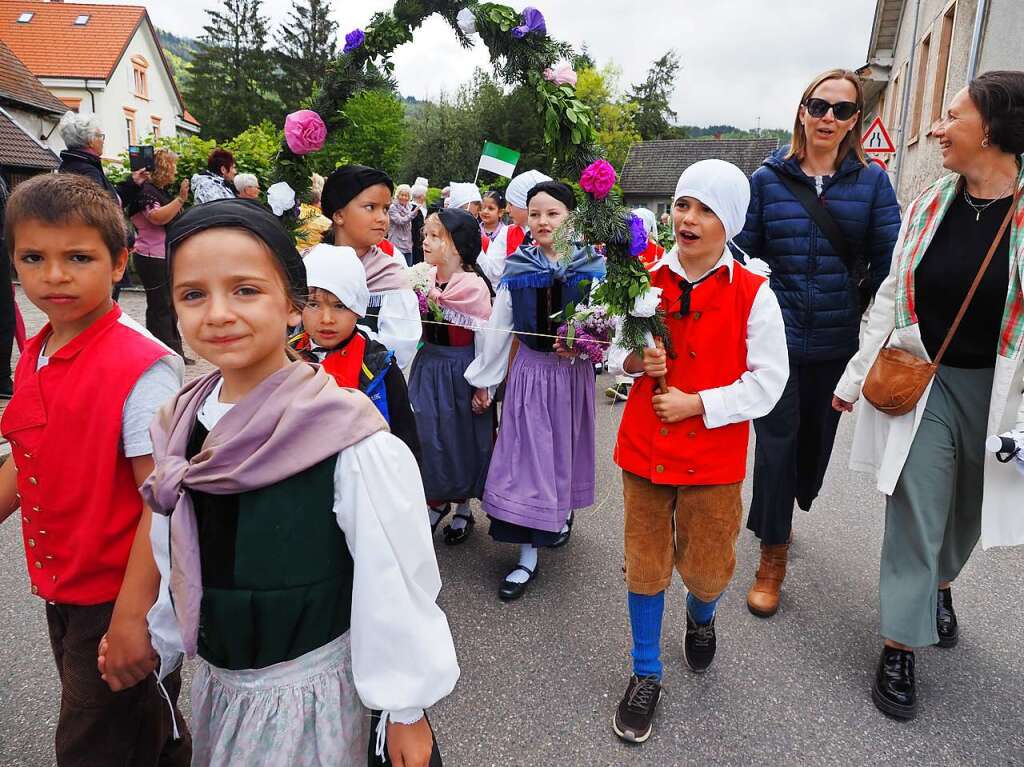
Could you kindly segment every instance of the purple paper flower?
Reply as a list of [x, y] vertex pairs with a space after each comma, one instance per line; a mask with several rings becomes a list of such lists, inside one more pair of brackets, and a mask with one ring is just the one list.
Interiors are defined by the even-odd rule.
[[629, 252], [632, 257], [637, 257], [646, 250], [648, 243], [648, 236], [646, 226], [643, 220], [632, 213], [629, 218], [630, 236]]
[[612, 165], [605, 160], [601, 159], [596, 161], [586, 168], [581, 176], [580, 185], [583, 190], [599, 200], [606, 199], [616, 181], [616, 174]]
[[542, 35], [546, 35], [546, 25], [544, 17], [538, 9], [531, 7], [525, 7], [522, 14], [523, 24], [513, 29], [510, 33], [517, 39], [522, 39], [529, 33], [534, 32]]
[[345, 37], [345, 44], [343, 48], [343, 53], [349, 53], [361, 47], [365, 41], [365, 34], [363, 30], [357, 28], [348, 33]]
[[430, 313], [428, 299], [425, 292], [416, 292], [419, 306], [419, 312], [422, 317], [429, 316]]

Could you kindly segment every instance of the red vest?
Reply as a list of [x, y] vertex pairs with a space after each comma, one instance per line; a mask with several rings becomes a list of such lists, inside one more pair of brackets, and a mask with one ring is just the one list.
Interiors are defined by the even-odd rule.
[[15, 373], [15, 393], [0, 422], [0, 428], [10, 443], [17, 469], [23, 532], [32, 592], [50, 601], [78, 605], [94, 605], [114, 600], [119, 592], [143, 506], [129, 459], [123, 454], [122, 419], [125, 402], [141, 374], [170, 350], [119, 321], [122, 312], [116, 303], [110, 311], [51, 357], [47, 365], [37, 372], [36, 365], [43, 345], [50, 333], [49, 323], [27, 343]]
[[524, 241], [526, 234], [524, 229], [518, 225], [513, 224], [508, 226], [506, 233], [506, 256], [510, 256], [517, 251]]
[[366, 340], [360, 333], [356, 334], [343, 349], [327, 354], [322, 363], [323, 369], [334, 378], [339, 387], [360, 389], [360, 375], [362, 368], [366, 344]]
[[639, 255], [639, 259], [649, 271], [665, 254], [665, 249], [659, 244], [649, 240], [646, 250]]
[[377, 247], [383, 252], [387, 255], [393, 257], [395, 254], [395, 246], [389, 240], [385, 239], [378, 243]]
[[[666, 322], [676, 357], [669, 360], [667, 382], [684, 392], [693, 393], [733, 384], [748, 370], [746, 338], [748, 319], [756, 294], [764, 280], [735, 264], [731, 283], [727, 267], [723, 267], [693, 290], [689, 314], [681, 316], [679, 278], [666, 264], [651, 274], [652, 284], [663, 289], [661, 308], [667, 312]], [[742, 481], [745, 475], [749, 425], [748, 421], [707, 430], [702, 415], [672, 424], [663, 424], [655, 414], [651, 402], [655, 386], [654, 379], [644, 376], [637, 379], [630, 393], [619, 429], [614, 458], [621, 468], [657, 484], [674, 485], [719, 485]]]

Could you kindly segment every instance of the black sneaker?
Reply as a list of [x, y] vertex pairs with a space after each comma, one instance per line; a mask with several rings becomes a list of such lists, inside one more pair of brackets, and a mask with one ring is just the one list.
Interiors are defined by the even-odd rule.
[[11, 399], [13, 395], [13, 384], [11, 378], [7, 376], [7, 378], [0, 380], [0, 400], [4, 400]]
[[954, 648], [958, 642], [958, 621], [953, 606], [951, 594], [951, 590], [948, 586], [946, 589], [939, 589], [937, 601], [936, 627], [939, 638], [937, 644], [940, 648]]
[[883, 649], [872, 690], [872, 699], [878, 709], [890, 717], [902, 720], [912, 719], [916, 714], [917, 704], [914, 671], [915, 659], [914, 652], [886, 646]]
[[684, 659], [691, 671], [698, 673], [704, 673], [711, 664], [715, 656], [716, 646], [715, 617], [706, 625], [697, 625], [687, 610], [687, 626], [684, 645]]
[[639, 677], [632, 675], [625, 693], [617, 708], [613, 721], [613, 729], [616, 735], [626, 741], [634, 743], [643, 743], [650, 737], [653, 727], [653, 720], [662, 690], [659, 680], [654, 676]]

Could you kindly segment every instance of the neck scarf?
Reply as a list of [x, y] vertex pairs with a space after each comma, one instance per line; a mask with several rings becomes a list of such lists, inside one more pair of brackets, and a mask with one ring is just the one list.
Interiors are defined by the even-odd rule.
[[477, 331], [489, 319], [491, 312], [491, 295], [484, 280], [476, 274], [468, 272], [456, 272], [442, 290], [435, 286], [429, 293], [429, 297], [439, 305], [445, 320], [455, 325]]
[[145, 502], [152, 511], [170, 516], [171, 562], [170, 589], [186, 653], [191, 657], [196, 655], [200, 606], [203, 592], [197, 521], [189, 490], [222, 495], [235, 494], [270, 486], [310, 467], [388, 426], [369, 399], [355, 391], [339, 389], [331, 377], [318, 366], [293, 362], [265, 379], [228, 412], [208, 435], [200, 452], [188, 461], [184, 455], [200, 409], [221, 378], [219, 371], [192, 381], [161, 409], [151, 428], [155, 469], [141, 489]]
[[500, 285], [509, 289], [550, 287], [556, 279], [574, 288], [583, 280], [593, 280], [603, 278], [605, 273], [605, 259], [589, 246], [577, 247], [568, 262], [561, 260], [552, 262], [537, 245], [524, 245], [508, 257]]
[[367, 287], [370, 293], [380, 293], [409, 288], [409, 281], [406, 275], [406, 266], [400, 263], [394, 258], [386, 254], [377, 246], [373, 246], [361, 259], [366, 275]]

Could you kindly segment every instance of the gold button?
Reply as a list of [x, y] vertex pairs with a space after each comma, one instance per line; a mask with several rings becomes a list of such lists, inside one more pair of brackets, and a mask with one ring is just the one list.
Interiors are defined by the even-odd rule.
[[36, 506], [33, 506], [32, 509], [34, 512], [38, 512], [40, 511], [40, 507]]
[[43, 566], [41, 562], [37, 560], [38, 561], [35, 561], [34, 565], [36, 569], [42, 569]]
[[57, 582], [57, 577], [56, 575], [52, 575], [51, 578], [52, 582], [55, 583]]
[[23, 523], [28, 524], [30, 523], [30, 518], [26, 517], [28, 516], [23, 516]]
[[696, 470], [692, 468], [691, 468], [687, 470], [688, 475], [689, 474], [692, 475], [696, 473]]
[[674, 319], [682, 319], [683, 316], [681, 312], [674, 312], [672, 315]]
[[36, 486], [38, 485], [38, 480], [34, 477], [30, 477], [28, 481], [31, 485]]
[[27, 542], [30, 547], [33, 548], [37, 545], [34, 539], [30, 538], [29, 538]]
[[37, 532], [41, 535], [46, 535], [48, 531], [41, 529]]
[[696, 356], [697, 356], [695, 351], [691, 351], [690, 350], [689, 355], [692, 358], [696, 358]]
[[701, 314], [703, 314], [699, 311], [697, 311], [693, 313], [693, 317], [695, 320], [699, 320], [701, 318]]
[[655, 468], [656, 472], [659, 473], [663, 473], [664, 471], [664, 466], [659, 464]]
[[669, 429], [666, 427], [661, 427], [660, 432], [661, 436], [668, 436], [669, 434]]
[[16, 499], [20, 502], [22, 498], [21, 494], [18, 492], [16, 492], [15, 495], [16, 495]]
[[25, 452], [23, 456], [27, 459], [31, 459], [33, 456], [29, 453]]
[[690, 431], [687, 436], [690, 438], [695, 438], [697, 435], [697, 433], [693, 431]]
[[38, 588], [34, 583], [31, 587], [31, 593], [34, 595], [38, 595]]
[[46, 555], [45, 558], [46, 560], [51, 561], [55, 558], [54, 557], [53, 555]]

